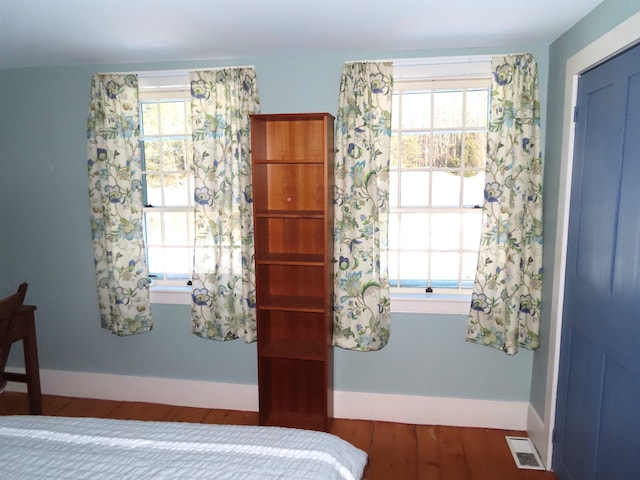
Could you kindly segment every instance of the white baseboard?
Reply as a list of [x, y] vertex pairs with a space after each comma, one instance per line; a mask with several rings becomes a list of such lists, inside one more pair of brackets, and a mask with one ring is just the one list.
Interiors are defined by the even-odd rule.
[[433, 397], [357, 392], [336, 391], [334, 397], [334, 414], [336, 418], [363, 419], [416, 424], [458, 426], [492, 428], [515, 430], [526, 430], [526, 422], [527, 402], [487, 400], [444, 397]]
[[527, 424], [527, 431], [529, 436], [541, 458], [542, 462], [548, 470], [549, 468], [549, 460], [548, 456], [550, 447], [548, 442], [549, 438], [548, 432], [541, 418], [530, 403], [528, 407]]
[[43, 393], [84, 398], [93, 398], [123, 401], [136, 401], [195, 407], [239, 410], [248, 411], [258, 411], [258, 391], [256, 385], [250, 385], [151, 377], [143, 377], [82, 372], [43, 370], [40, 374]]
[[[50, 370], [41, 370], [42, 390], [44, 394], [123, 401], [140, 401], [193, 407], [258, 411], [258, 390], [256, 385], [250, 385], [150, 377], [141, 377], [96, 373]], [[359, 419], [431, 425], [439, 425], [526, 430], [528, 402], [487, 400], [341, 391], [336, 391], [334, 397], [334, 414], [335, 418]], [[10, 382], [7, 389], [14, 391], [25, 391], [24, 385]]]

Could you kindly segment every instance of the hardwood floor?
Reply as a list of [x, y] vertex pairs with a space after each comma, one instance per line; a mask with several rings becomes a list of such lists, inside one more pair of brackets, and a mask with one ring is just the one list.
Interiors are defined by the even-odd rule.
[[[357, 420], [335, 419], [331, 432], [369, 453], [369, 461], [364, 478], [368, 480], [552, 480], [556, 478], [551, 472], [518, 469], [507, 446], [505, 435], [525, 436], [524, 432], [479, 428], [464, 428]], [[258, 421], [258, 412], [250, 412], [184, 407], [138, 402], [125, 402], [43, 395], [43, 414], [48, 415], [79, 417], [86, 416], [123, 419], [178, 421], [218, 424], [237, 424], [256, 425]], [[5, 392], [0, 395], [0, 415], [28, 414], [26, 393]]]

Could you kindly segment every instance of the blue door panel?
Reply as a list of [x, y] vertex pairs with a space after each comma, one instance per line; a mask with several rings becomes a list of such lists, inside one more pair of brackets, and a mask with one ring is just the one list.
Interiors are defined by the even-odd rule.
[[[640, 384], [637, 379], [632, 376], [627, 368], [610, 357], [606, 357], [603, 379], [603, 395], [601, 413], [601, 426], [599, 434], [599, 445], [597, 463], [597, 478], [608, 479], [638, 478], [640, 470], [640, 417], [638, 413], [640, 402]], [[630, 472], [636, 472], [636, 477], [628, 476]]]
[[[599, 290], [610, 288], [613, 252], [613, 234], [616, 224], [616, 217], [612, 214], [616, 209], [617, 197], [602, 194], [617, 189], [620, 180], [621, 160], [619, 155], [612, 155], [612, 148], [618, 148], [622, 140], [618, 126], [612, 129], [610, 114], [612, 106], [616, 100], [614, 85], [608, 84], [603, 86], [598, 85], [597, 89], [587, 95], [579, 114], [586, 116], [586, 130], [588, 134], [585, 138], [583, 169], [579, 194], [574, 197], [576, 202], [580, 204], [579, 229], [574, 243], [577, 250], [576, 275], [580, 280]], [[602, 158], [607, 158], [606, 163], [598, 160]], [[620, 119], [617, 123], [623, 124]]]
[[575, 439], [566, 445], [562, 459], [567, 471], [571, 472], [575, 480], [587, 478], [587, 473], [593, 469], [593, 465], [588, 463], [587, 459], [595, 459], [596, 451], [596, 440], [597, 424], [594, 420], [597, 416], [599, 406], [589, 402], [583, 402], [582, 399], [594, 396], [601, 388], [599, 372], [602, 364], [601, 359], [593, 355], [594, 345], [589, 339], [575, 331], [571, 338], [571, 350], [568, 362], [571, 369], [584, 369], [594, 373], [586, 377], [574, 376], [569, 378], [569, 388], [567, 394], [567, 405], [572, 406], [566, 411], [565, 430], [565, 437]]
[[636, 312], [640, 312], [640, 185], [637, 181], [640, 177], [640, 74], [636, 74], [629, 79], [628, 84], [629, 108], [627, 112], [627, 127], [625, 131], [624, 150], [624, 160], [620, 201], [619, 215], [624, 221], [620, 222], [618, 226], [613, 293], [616, 298], [630, 305], [635, 305]]

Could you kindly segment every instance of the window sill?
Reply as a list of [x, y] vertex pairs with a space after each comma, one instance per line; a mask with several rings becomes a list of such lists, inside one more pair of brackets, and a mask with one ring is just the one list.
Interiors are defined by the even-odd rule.
[[425, 294], [391, 293], [391, 309], [392, 313], [410, 313], [433, 314], [467, 315], [469, 312], [471, 297], [467, 295], [443, 294]]
[[184, 304], [186, 305], [191, 304], [191, 287], [187, 286], [167, 286], [163, 285], [161, 286], [152, 286], [150, 289], [150, 300], [152, 304]]
[[[392, 293], [391, 298], [392, 313], [448, 314], [465, 315], [469, 314], [470, 297], [465, 295], [429, 294], [420, 294]], [[191, 305], [191, 288], [187, 286], [155, 286], [150, 289], [151, 304], [178, 304]]]

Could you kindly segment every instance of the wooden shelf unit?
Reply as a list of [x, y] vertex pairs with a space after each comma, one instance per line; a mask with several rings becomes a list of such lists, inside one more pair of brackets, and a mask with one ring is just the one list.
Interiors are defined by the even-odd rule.
[[332, 339], [333, 305], [333, 166], [334, 159], [333, 116], [327, 113], [302, 114], [259, 114], [251, 116], [251, 141], [257, 301], [259, 414], [260, 424], [323, 430], [329, 430], [333, 413], [333, 358]]

